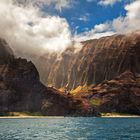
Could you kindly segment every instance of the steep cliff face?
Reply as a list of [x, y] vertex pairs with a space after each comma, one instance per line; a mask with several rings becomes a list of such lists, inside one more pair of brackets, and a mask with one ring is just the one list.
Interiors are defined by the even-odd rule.
[[38, 67], [43, 83], [48, 84], [50, 84], [58, 88], [67, 86], [70, 90], [80, 85], [84, 85], [97, 84], [105, 80], [109, 80], [114, 78], [127, 70], [129, 70], [135, 74], [140, 73], [140, 34], [138, 33], [132, 33], [134, 34], [124, 35], [116, 35], [109, 37], [104, 37], [100, 39], [88, 40], [90, 41], [83, 42], [83, 47], [80, 52], [74, 53], [74, 50], [70, 48], [65, 51], [62, 55], [61, 59], [57, 58], [57, 55], [54, 54], [48, 57], [48, 55], [40, 57], [38, 61], [36, 61], [36, 66]]
[[84, 106], [80, 100], [73, 99], [71, 96], [66, 96], [51, 88], [47, 88], [41, 83], [39, 79], [39, 75], [37, 70], [32, 62], [29, 62], [25, 59], [17, 58], [16, 60], [14, 57], [11, 49], [10, 49], [5, 41], [1, 39], [0, 42], [0, 115], [9, 112], [26, 112], [24, 111], [33, 112], [39, 112], [45, 115], [56, 115], [54, 116], [61, 115], [95, 115], [95, 112], [93, 108], [93, 110], [89, 112], [88, 110], [84, 109]]
[[140, 75], [135, 75], [131, 72], [130, 71], [126, 71], [117, 77], [112, 80], [107, 81], [107, 80], [97, 85], [92, 87], [87, 93], [85, 92], [81, 92], [81, 91], [74, 95], [76, 96], [74, 97], [81, 98], [84, 100], [86, 100], [91, 104], [95, 106], [99, 109], [100, 112], [106, 112], [106, 113], [110, 112], [127, 113], [132, 114], [136, 114], [140, 115]]

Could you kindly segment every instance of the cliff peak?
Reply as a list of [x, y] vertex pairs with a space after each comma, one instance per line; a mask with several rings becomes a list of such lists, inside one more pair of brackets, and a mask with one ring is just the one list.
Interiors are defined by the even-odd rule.
[[118, 76], [127, 70], [130, 71], [135, 74], [139, 74], [140, 72], [140, 56], [139, 58], [140, 50], [140, 34], [136, 32], [133, 33], [125, 35], [115, 35], [108, 37], [104, 37], [99, 39], [95, 39], [83, 42], [83, 47], [80, 51], [75, 54], [71, 52], [71, 55], [64, 53], [64, 54], [59, 62], [53, 57], [49, 56], [49, 60], [46, 55], [43, 60], [42, 60], [41, 56], [37, 61], [36, 59], [36, 65], [38, 69], [42, 79], [43, 83], [52, 85], [58, 88], [64, 87], [68, 87], [68, 89], [73, 89], [81, 85], [81, 86], [85, 85], [98, 84], [105, 80], [110, 80]]
[[35, 66], [32, 62], [22, 58], [15, 58], [13, 55], [12, 51], [6, 42], [2, 39], [0, 39], [0, 115], [4, 115], [8, 113], [9, 112], [28, 112], [32, 113], [37, 112], [41, 113], [42, 115], [55, 116], [79, 115], [87, 115], [91, 114], [92, 116], [96, 114], [95, 110], [89, 111], [84, 109], [84, 106], [83, 106], [81, 101], [79, 100], [74, 99], [70, 96], [66, 96], [57, 91], [52, 88], [48, 88], [43, 85], [40, 81], [39, 74]]

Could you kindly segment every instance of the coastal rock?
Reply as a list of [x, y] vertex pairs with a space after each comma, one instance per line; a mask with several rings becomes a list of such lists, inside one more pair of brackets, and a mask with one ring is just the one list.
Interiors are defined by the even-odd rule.
[[74, 97], [78, 97], [88, 101], [91, 104], [99, 109], [100, 112], [109, 113], [115, 112], [119, 113], [136, 114], [140, 115], [140, 75], [135, 75], [130, 71], [126, 71], [117, 77], [112, 80], [107, 81], [107, 80], [97, 85], [92, 87], [92, 89], [86, 93], [83, 94], [82, 92], [77, 93]]
[[74, 98], [80, 99], [84, 105], [89, 109], [93, 107], [101, 112], [116, 112], [121, 113], [140, 114], [140, 32], [134, 32], [129, 34], [123, 35], [115, 35], [108, 37], [103, 37], [99, 39], [95, 39], [82, 42], [83, 46], [79, 52], [74, 52], [74, 49], [71, 47], [66, 49], [62, 54], [60, 60], [57, 54], [52, 54], [48, 57], [45, 55], [39, 58], [39, 61], [36, 61], [36, 66], [38, 67], [43, 83], [51, 85], [57, 88], [65, 89], [67, 92], [70, 91]]
[[70, 96], [66, 96], [62, 94], [56, 90], [52, 88], [48, 88], [43, 85], [40, 81], [39, 74], [36, 68], [32, 62], [22, 58], [14, 58], [12, 50], [10, 48], [5, 41], [1, 39], [0, 42], [0, 115], [3, 115], [9, 112], [32, 112], [30, 113], [38, 112], [44, 115], [53, 116], [66, 116], [79, 115], [83, 116], [91, 114], [92, 116], [97, 114], [94, 110], [93, 110], [89, 112], [88, 110], [84, 109], [84, 107], [81, 101], [74, 99]]

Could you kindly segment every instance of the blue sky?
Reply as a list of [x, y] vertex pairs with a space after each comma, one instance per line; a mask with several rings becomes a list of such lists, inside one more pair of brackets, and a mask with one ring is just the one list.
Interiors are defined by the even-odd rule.
[[97, 2], [97, 0], [92, 0], [94, 1], [89, 2], [86, 0], [77, 0], [71, 7], [62, 9], [61, 11], [57, 10], [53, 7], [48, 6], [44, 6], [43, 10], [48, 13], [48, 12], [53, 15], [59, 15], [60, 17], [64, 17], [68, 22], [73, 32], [77, 32], [77, 34], [82, 32], [91, 30], [96, 25], [109, 21], [111, 21], [116, 18], [120, 16], [126, 17], [126, 11], [124, 8], [125, 5], [131, 2], [129, 1], [131, 0], [126, 0], [119, 2], [113, 3], [115, 4], [102, 5]]
[[[79, 2], [78, 6], [74, 7], [73, 10], [64, 10], [64, 12], [60, 13], [60, 16], [65, 17], [71, 26], [75, 31], [76, 29], [78, 33], [86, 30], [90, 30], [96, 25], [102, 23], [106, 22], [104, 21], [112, 20], [117, 17], [121, 15], [125, 15], [126, 13], [125, 9], [124, 11], [124, 6], [123, 2], [119, 3], [114, 4], [116, 5], [110, 6], [105, 7], [100, 5], [95, 2], [86, 2], [83, 0], [80, 1], [82, 2]], [[77, 26], [77, 30], [76, 28]]]
[[140, 0], [0, 0], [0, 19], [2, 19], [0, 23], [0, 37], [5, 39], [12, 47], [13, 51], [18, 53], [22, 52], [23, 56], [34, 52], [34, 54], [43, 54], [47, 51], [48, 52], [62, 52], [68, 47], [73, 45], [77, 49], [79, 45], [75, 44], [82, 41], [109, 36], [116, 34], [124, 34], [132, 32], [136, 30], [140, 30]]

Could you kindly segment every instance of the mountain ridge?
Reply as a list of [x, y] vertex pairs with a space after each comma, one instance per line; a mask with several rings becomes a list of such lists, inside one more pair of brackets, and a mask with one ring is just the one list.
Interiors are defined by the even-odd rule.
[[0, 115], [3, 115], [8, 113], [9, 112], [29, 112], [33, 113], [35, 112], [39, 112], [43, 115], [52, 116], [66, 116], [71, 115], [69, 116], [75, 115], [86, 116], [93, 115], [91, 116], [97, 115], [95, 110], [89, 111], [85, 109], [84, 110], [84, 105], [83, 105], [81, 100], [76, 100], [75, 98], [74, 100], [72, 96], [66, 96], [57, 91], [52, 88], [48, 88], [43, 85], [40, 81], [39, 74], [35, 66], [32, 62], [22, 58], [15, 58], [10, 48], [7, 43], [3, 40], [1, 38], [0, 43], [0, 51], [3, 52], [0, 56], [0, 62], [1, 60], [0, 67]]
[[65, 49], [67, 50], [63, 52], [60, 60], [57, 60], [57, 55], [54, 54], [48, 58], [45, 55], [39, 58], [35, 63], [38, 69], [41, 76], [41, 78], [44, 84], [51, 85], [57, 88], [66, 87], [69, 89], [73, 89], [81, 85], [84, 85], [97, 84], [105, 80], [110, 80], [114, 78], [126, 70], [129, 70], [135, 73], [140, 73], [140, 59], [139, 55], [140, 51], [140, 34], [138, 33], [130, 33], [132, 34], [122, 35], [115, 35], [108, 37], [103, 37], [99, 39], [96, 39], [83, 42], [83, 48], [78, 52], [76, 54], [72, 48]]

